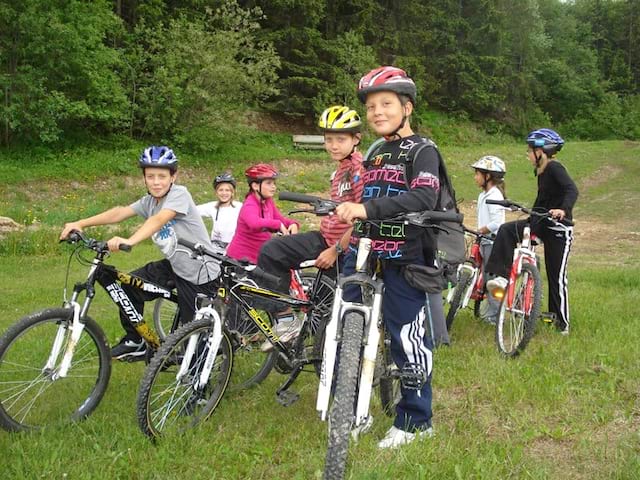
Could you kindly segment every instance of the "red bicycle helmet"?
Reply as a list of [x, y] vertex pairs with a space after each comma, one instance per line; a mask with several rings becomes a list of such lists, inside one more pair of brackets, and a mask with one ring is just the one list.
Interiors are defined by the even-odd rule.
[[274, 179], [278, 177], [278, 171], [272, 165], [268, 164], [261, 163], [252, 166], [246, 169], [245, 174], [246, 177], [249, 182], [257, 181], [258, 182], [267, 179]]
[[365, 103], [368, 94], [373, 92], [382, 91], [392, 91], [400, 95], [408, 95], [415, 107], [416, 103], [417, 90], [415, 84], [412, 79], [408, 77], [405, 71], [399, 68], [388, 66], [381, 66], [371, 71], [362, 77], [359, 82], [357, 92], [358, 97], [362, 103]]

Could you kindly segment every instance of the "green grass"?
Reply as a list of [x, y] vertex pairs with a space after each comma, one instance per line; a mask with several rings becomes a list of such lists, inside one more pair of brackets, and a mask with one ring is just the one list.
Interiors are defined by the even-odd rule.
[[[435, 352], [433, 384], [435, 438], [392, 452], [378, 452], [376, 442], [391, 424], [373, 400], [374, 429], [350, 449], [347, 479], [417, 478], [488, 479], [635, 479], [640, 469], [640, 331], [635, 308], [640, 302], [640, 255], [637, 251], [638, 218], [633, 211], [639, 200], [638, 144], [602, 142], [569, 144], [561, 155], [582, 191], [576, 211], [576, 251], [571, 259], [570, 278], [573, 331], [564, 338], [542, 324], [521, 358], [510, 361], [497, 355], [493, 329], [473, 319], [471, 310], [461, 312], [452, 331], [453, 346]], [[326, 425], [315, 415], [316, 378], [311, 374], [302, 375], [294, 387], [302, 397], [288, 409], [275, 402], [275, 391], [284, 377], [274, 372], [260, 387], [226, 397], [211, 419], [198, 430], [153, 444], [138, 431], [135, 416], [135, 397], [144, 365], [116, 363], [107, 394], [95, 413], [84, 422], [27, 434], [0, 433], [3, 478], [264, 479], [320, 479], [326, 450]], [[56, 244], [61, 222], [117, 202], [129, 202], [145, 191], [138, 175], [97, 174], [87, 180], [73, 168], [65, 180], [42, 161], [27, 174], [0, 185], [0, 210], [10, 208], [23, 224], [29, 210], [38, 213], [42, 228], [15, 233], [0, 240], [0, 332], [23, 315], [43, 307], [60, 305], [69, 246]], [[535, 183], [520, 143], [461, 148], [442, 146], [460, 196], [470, 203], [477, 195], [468, 165], [482, 154], [496, 153], [509, 162], [508, 191], [511, 198], [530, 204], [535, 195]], [[293, 158], [275, 157], [283, 171], [282, 188], [318, 193], [324, 191], [331, 164], [318, 152]], [[201, 165], [186, 166], [181, 177], [199, 202], [208, 198], [211, 175], [228, 161], [238, 174], [251, 160], [202, 161]], [[117, 314], [104, 292], [99, 291], [91, 313], [114, 342], [121, 333]], [[130, 254], [115, 254], [110, 261], [128, 270], [159, 256], [152, 245], [143, 245]], [[580, 236], [599, 224], [620, 236]], [[87, 272], [74, 265], [73, 281]], [[91, 231], [105, 237], [109, 229]], [[2, 159], [0, 173], [7, 171]], [[133, 221], [123, 229], [135, 228]]]

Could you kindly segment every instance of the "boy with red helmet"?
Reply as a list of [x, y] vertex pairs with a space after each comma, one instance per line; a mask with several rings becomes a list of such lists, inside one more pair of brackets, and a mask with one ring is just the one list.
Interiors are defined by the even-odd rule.
[[[414, 145], [425, 141], [411, 129], [410, 118], [416, 104], [416, 86], [403, 70], [388, 65], [373, 70], [362, 77], [358, 85], [358, 96], [365, 105], [369, 124], [374, 131], [386, 140], [371, 159], [365, 163], [363, 203], [342, 203], [336, 210], [338, 217], [347, 223], [360, 219], [387, 219], [403, 213], [436, 209], [439, 193], [439, 156], [435, 144], [429, 141], [429, 148], [422, 148], [413, 160], [413, 178], [405, 178], [408, 154]], [[394, 222], [384, 222], [376, 230], [372, 248], [382, 263], [385, 286], [383, 309], [385, 325], [391, 336], [391, 350], [394, 361], [399, 368], [409, 363], [421, 366], [428, 378], [421, 390], [402, 389], [402, 397], [397, 406], [394, 423], [378, 446], [382, 448], [393, 448], [432, 435], [432, 392], [431, 388], [432, 346], [425, 329], [425, 319], [435, 314], [441, 317], [442, 299], [440, 294], [428, 294], [409, 285], [402, 273], [402, 267], [407, 264], [435, 265], [436, 257], [435, 237], [416, 227], [402, 226], [394, 228]], [[344, 273], [354, 272], [355, 255], [348, 255], [345, 261]], [[353, 230], [357, 237], [358, 223]]]

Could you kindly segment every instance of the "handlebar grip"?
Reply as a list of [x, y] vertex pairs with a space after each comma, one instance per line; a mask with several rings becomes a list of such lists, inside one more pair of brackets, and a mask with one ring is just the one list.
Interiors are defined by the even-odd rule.
[[184, 246], [188, 248], [193, 251], [196, 251], [197, 249], [197, 244], [194, 243], [188, 240], [181, 238], [179, 238], [178, 241], [179, 244]]
[[451, 211], [445, 212], [437, 211], [426, 211], [421, 214], [421, 219], [423, 222], [428, 220], [436, 222], [445, 222], [462, 223], [464, 219], [464, 214]]
[[279, 193], [279, 200], [287, 201], [291, 201], [300, 203], [315, 204], [323, 200], [319, 197], [303, 194], [292, 192], [288, 192], [284, 191]]
[[508, 200], [502, 200], [489, 199], [485, 200], [486, 205], [487, 204], [498, 205], [505, 207], [510, 207], [515, 204], [514, 203]]
[[118, 249], [121, 251], [126, 252], [131, 252], [132, 248], [132, 246], [131, 245], [122, 243], [118, 245]]

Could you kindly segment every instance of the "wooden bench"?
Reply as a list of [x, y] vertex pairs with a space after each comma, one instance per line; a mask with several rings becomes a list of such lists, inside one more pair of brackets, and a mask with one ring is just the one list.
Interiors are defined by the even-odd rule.
[[294, 147], [298, 148], [307, 149], [324, 149], [324, 135], [293, 135], [292, 139]]

